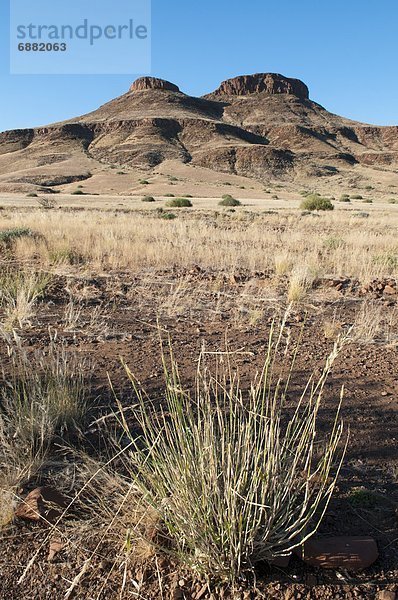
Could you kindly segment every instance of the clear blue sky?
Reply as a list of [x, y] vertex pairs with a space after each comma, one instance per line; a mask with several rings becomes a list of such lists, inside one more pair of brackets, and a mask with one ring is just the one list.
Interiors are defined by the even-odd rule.
[[[277, 72], [302, 79], [309, 86], [311, 97], [331, 111], [354, 119], [377, 124], [398, 124], [398, 52], [397, 41], [398, 19], [398, 1], [392, 0], [152, 0], [152, 74], [172, 81], [188, 94], [201, 95], [215, 89], [222, 80], [240, 74], [259, 72]], [[125, 92], [131, 83], [141, 73], [133, 73], [129, 76], [79, 76], [9, 75], [9, 0], [0, 0], [0, 130], [41, 125], [82, 114]], [[99, 5], [110, 0], [97, 0]]]

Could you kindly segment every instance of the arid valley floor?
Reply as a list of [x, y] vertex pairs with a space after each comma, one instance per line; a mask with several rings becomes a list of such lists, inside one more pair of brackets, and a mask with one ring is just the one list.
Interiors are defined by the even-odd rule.
[[[26, 195], [4, 194], [0, 197], [0, 241], [3, 290], [16, 272], [21, 274], [9, 297], [3, 293], [0, 317], [2, 340], [0, 347], [4, 386], [13, 376], [18, 352], [38, 373], [52, 352], [73, 366], [75, 378], [82, 377], [88, 409], [79, 429], [54, 435], [40, 464], [3, 503], [14, 505], [37, 485], [51, 486], [70, 499], [85, 486], [96, 464], [112, 452], [108, 442], [122, 414], [133, 402], [133, 390], [120, 359], [124, 360], [155, 403], [162, 395], [164, 384], [159, 337], [170, 337], [184, 386], [193, 387], [199, 352], [226, 353], [240, 373], [242, 389], [247, 388], [256, 371], [261, 371], [271, 324], [289, 309], [285, 334], [294, 341], [301, 339], [288, 400], [292, 406], [312, 371], [319, 372], [338, 335], [349, 332], [349, 339], [332, 367], [319, 417], [320, 432], [330, 424], [344, 384], [342, 415], [350, 434], [348, 448], [334, 495], [319, 530], [321, 534], [370, 536], [376, 539], [380, 558], [370, 568], [354, 573], [344, 569], [327, 570], [305, 565], [294, 556], [287, 567], [259, 567], [256, 580], [233, 594], [243, 598], [390, 598], [398, 583], [398, 494], [397, 490], [398, 334], [398, 205], [393, 204], [394, 188], [342, 189], [335, 196], [333, 212], [310, 212], [299, 209], [302, 194], [275, 182], [266, 187], [250, 180], [217, 176], [204, 199], [178, 173], [170, 187], [176, 196], [191, 195], [191, 208], [167, 208], [166, 182], [160, 190], [156, 178], [128, 195], [93, 195], [83, 187], [84, 194]], [[102, 480], [53, 527], [16, 518], [5, 519], [0, 542], [0, 596], [8, 598], [63, 598], [69, 589], [75, 598], [205, 598], [211, 596], [204, 583], [170, 559], [149, 550], [129, 556], [125, 548], [126, 523], [114, 518], [116, 485]], [[218, 206], [222, 193], [239, 198], [242, 204], [233, 209]], [[54, 557], [48, 561], [49, 549], [56, 539], [61, 543]], [[141, 198], [152, 194], [156, 201], [143, 204]], [[338, 202], [343, 193], [359, 198]], [[20, 231], [13, 237], [1, 237], [1, 232]], [[42, 285], [36, 299], [30, 288]], [[213, 588], [213, 598], [224, 595]], [[2, 474], [5, 495], [6, 472]], [[39, 201], [50, 197], [50, 205]]]

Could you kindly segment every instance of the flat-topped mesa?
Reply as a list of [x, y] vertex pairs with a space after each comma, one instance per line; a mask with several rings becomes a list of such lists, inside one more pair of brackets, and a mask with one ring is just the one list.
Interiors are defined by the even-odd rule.
[[242, 96], [264, 92], [270, 94], [287, 94], [294, 95], [301, 99], [309, 99], [309, 89], [301, 80], [284, 77], [283, 75], [271, 73], [259, 73], [257, 74], [240, 76], [224, 81], [218, 89], [210, 95], [213, 96]]
[[151, 77], [141, 77], [134, 82], [131, 86], [129, 90], [131, 92], [141, 91], [148, 90], [160, 90], [176, 92], [180, 92], [179, 87], [170, 82], [159, 78]]

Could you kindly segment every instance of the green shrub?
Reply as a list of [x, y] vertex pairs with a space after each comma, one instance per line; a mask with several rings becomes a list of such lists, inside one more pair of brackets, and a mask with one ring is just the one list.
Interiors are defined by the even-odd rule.
[[142, 198], [142, 202], [145, 202], [150, 203], [155, 202], [155, 198], [152, 196], [147, 195]]
[[[327, 430], [318, 430], [318, 419], [324, 385], [342, 344], [336, 344], [322, 371], [304, 387], [299, 404], [288, 416], [285, 407], [288, 383], [294, 372], [294, 359], [285, 359], [286, 381], [277, 381], [286, 331], [272, 326], [264, 367], [252, 386], [241, 385], [239, 377], [228, 370], [229, 360], [216, 362], [213, 372], [209, 371], [205, 353], [198, 357], [196, 386], [185, 386], [179, 377], [178, 367], [172, 355], [163, 359], [165, 389], [156, 408], [142, 389], [139, 382], [126, 367], [133, 386], [137, 425], [131, 432], [125, 418], [121, 419], [131, 450], [124, 463], [133, 486], [139, 489], [138, 505], [154, 509], [167, 533], [157, 541], [182, 562], [206, 578], [234, 585], [243, 573], [252, 571], [253, 565], [262, 561], [272, 562], [300, 545], [304, 536], [309, 538], [316, 530], [334, 489], [345, 445], [339, 446], [343, 433], [339, 402]], [[296, 347], [291, 356], [298, 355]]]
[[392, 198], [388, 200], [388, 203], [391, 204], [398, 204], [398, 199]]
[[165, 220], [172, 220], [176, 218], [176, 215], [173, 213], [168, 212], [164, 212], [160, 215], [160, 219], [161, 218]]
[[223, 196], [221, 201], [219, 203], [220, 206], [232, 207], [241, 205], [240, 201], [227, 194]]
[[370, 185], [366, 185], [368, 186], [365, 186], [365, 190], [370, 191], [374, 189], [374, 187]]
[[301, 209], [311, 211], [326, 211], [333, 210], [334, 207], [331, 201], [316, 194], [311, 194], [302, 200], [300, 207]]
[[149, 185], [150, 183], [149, 181], [142, 179], [143, 180], [139, 180], [139, 184], [144, 185]]
[[189, 199], [185, 198], [173, 198], [166, 203], [166, 206], [171, 207], [177, 208], [186, 207], [192, 207], [192, 203]]
[[352, 195], [351, 198], [355, 200], [362, 200], [363, 198], [363, 196], [358, 194], [354, 195]]
[[340, 197], [339, 202], [345, 203], [349, 203], [351, 202], [350, 198], [346, 195], [344, 195]]
[[0, 231], [0, 243], [2, 242], [8, 244], [14, 240], [23, 237], [31, 237], [35, 234], [28, 228], [14, 228]]
[[175, 194], [171, 193], [167, 193], [163, 195], [165, 196], [164, 197], [174, 198], [175, 196]]
[[81, 189], [78, 189], [70, 193], [73, 195], [85, 195], [85, 191], [84, 193]]

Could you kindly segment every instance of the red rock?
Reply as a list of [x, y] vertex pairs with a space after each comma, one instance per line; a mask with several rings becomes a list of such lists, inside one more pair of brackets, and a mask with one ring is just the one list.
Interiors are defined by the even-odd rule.
[[15, 511], [15, 516], [22, 519], [30, 521], [36, 521], [53, 522], [58, 519], [68, 504], [67, 499], [61, 494], [51, 487], [43, 486], [45, 487], [39, 487], [31, 491], [27, 496], [17, 507]]
[[161, 79], [153, 77], [141, 77], [134, 82], [130, 87], [129, 91], [139, 91], [148, 90], [152, 89], [169, 91], [180, 92], [179, 87], [168, 81]]
[[384, 289], [384, 294], [393, 295], [397, 293], [397, 289], [393, 287], [390, 285], [386, 285]]
[[62, 540], [58, 539], [54, 539], [50, 541], [49, 549], [49, 553], [47, 559], [50, 562], [52, 562], [57, 554], [62, 551], [62, 550], [65, 546], [65, 544]]
[[213, 94], [215, 96], [229, 95], [234, 96], [254, 94], [264, 92], [268, 94], [291, 94], [303, 99], [309, 99], [309, 91], [307, 86], [301, 81], [297, 79], [288, 78], [276, 73], [257, 73], [259, 74], [240, 76], [226, 80], [221, 85]]
[[377, 545], [374, 539], [367, 537], [353, 536], [350, 537], [313, 538], [304, 543], [304, 547], [299, 548], [294, 552], [305, 562], [313, 566], [327, 568], [331, 569], [344, 568], [352, 571], [365, 569], [374, 563], [378, 557], [378, 550]]

